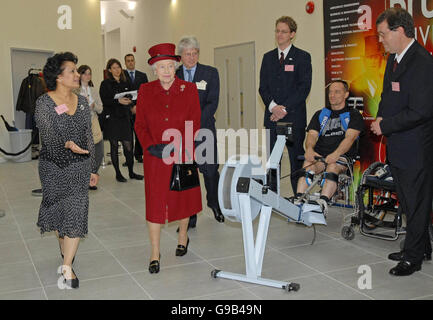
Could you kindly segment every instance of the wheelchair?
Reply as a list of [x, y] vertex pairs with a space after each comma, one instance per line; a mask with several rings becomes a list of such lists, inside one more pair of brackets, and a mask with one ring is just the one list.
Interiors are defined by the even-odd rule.
[[[396, 187], [387, 165], [381, 162], [375, 162], [368, 167], [362, 175], [361, 181], [356, 193], [355, 202], [356, 200], [355, 212], [351, 219], [350, 226], [343, 226], [341, 233], [342, 237], [347, 240], [353, 240], [355, 236], [354, 227], [359, 226], [360, 233], [365, 236], [385, 240], [394, 241], [406, 233], [401, 207], [399, 205], [396, 191]], [[376, 232], [382, 230], [381, 232]]]
[[[354, 215], [352, 216], [350, 226], [343, 226], [341, 234], [345, 240], [353, 240], [355, 235], [354, 230], [354, 226], [359, 226], [360, 233], [365, 236], [373, 238], [391, 241], [395, 241], [402, 235], [406, 235], [405, 224], [405, 217], [399, 204], [396, 191], [396, 187], [387, 165], [381, 162], [375, 162], [368, 167], [363, 173], [360, 184], [356, 193], [356, 203]], [[431, 241], [433, 241], [433, 202], [432, 205], [432, 215], [431, 213], [432, 222], [429, 227], [429, 233]], [[400, 248], [404, 249], [404, 239], [400, 244]]]

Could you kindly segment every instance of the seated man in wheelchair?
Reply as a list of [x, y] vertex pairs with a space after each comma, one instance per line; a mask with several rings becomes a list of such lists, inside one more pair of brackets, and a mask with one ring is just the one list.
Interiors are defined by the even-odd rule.
[[312, 118], [307, 128], [307, 134], [305, 146], [306, 152], [302, 171], [299, 175], [301, 176], [298, 181], [295, 203], [297, 199], [301, 199], [311, 183], [315, 174], [324, 172], [322, 183], [322, 189], [320, 197], [317, 202], [321, 207], [324, 214], [327, 215], [328, 203], [337, 190], [338, 175], [344, 172], [349, 168], [343, 164], [348, 163], [347, 159], [353, 159], [356, 155], [356, 141], [364, 129], [364, 124], [362, 116], [358, 110], [347, 106], [346, 101], [349, 95], [349, 86], [344, 80], [334, 80], [328, 87], [329, 107], [324, 108], [316, 112]]

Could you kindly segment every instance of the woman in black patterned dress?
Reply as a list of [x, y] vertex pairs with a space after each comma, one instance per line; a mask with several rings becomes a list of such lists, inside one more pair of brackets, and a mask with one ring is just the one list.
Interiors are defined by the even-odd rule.
[[59, 239], [60, 252], [63, 258], [62, 274], [65, 286], [78, 288], [79, 281], [71, 267], [81, 238], [88, 233], [88, 209], [89, 205], [88, 192], [89, 185], [96, 185], [98, 178], [94, 154], [94, 147], [91, 126], [91, 118], [90, 109], [85, 97], [74, 94], [73, 90], [79, 87], [79, 75], [76, 67], [77, 57], [69, 52], [56, 54], [48, 59], [43, 71], [45, 81], [49, 92], [38, 98], [35, 111], [35, 119], [40, 132], [42, 143], [39, 161], [39, 174], [42, 185], [43, 195], [37, 225], [41, 229], [41, 233], [55, 231]]

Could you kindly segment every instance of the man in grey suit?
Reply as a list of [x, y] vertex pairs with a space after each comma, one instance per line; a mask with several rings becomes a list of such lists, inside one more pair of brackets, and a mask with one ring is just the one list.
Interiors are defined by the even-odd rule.
[[[207, 162], [198, 165], [200, 171], [203, 175], [207, 194], [207, 206], [212, 209], [215, 219], [219, 222], [224, 222], [224, 217], [220, 209], [218, 202], [218, 186], [219, 178], [217, 154], [217, 147], [215, 121], [214, 115], [218, 107], [219, 95], [219, 76], [216, 68], [198, 63], [200, 49], [198, 41], [195, 37], [183, 37], [178, 44], [178, 54], [181, 56], [182, 66], [177, 70], [176, 75], [180, 79], [196, 83], [199, 95], [201, 110], [201, 128], [210, 130], [213, 134], [214, 139], [213, 144], [214, 158], [211, 164]], [[195, 215], [190, 218], [189, 228], [195, 228], [197, 217]], [[201, 143], [206, 142], [205, 138]]]

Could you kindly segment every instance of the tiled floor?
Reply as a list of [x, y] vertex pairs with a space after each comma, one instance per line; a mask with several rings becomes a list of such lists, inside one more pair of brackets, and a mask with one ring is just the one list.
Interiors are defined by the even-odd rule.
[[[332, 208], [328, 217], [328, 226], [317, 228], [316, 242], [312, 245], [313, 229], [288, 223], [276, 214], [272, 216], [263, 267], [262, 278], [295, 282], [301, 285], [301, 291], [287, 293], [283, 290], [246, 283], [211, 277], [211, 271], [215, 269], [244, 274], [244, 262], [241, 225], [230, 222], [222, 224], [217, 223], [207, 208], [199, 215], [197, 227], [189, 232], [191, 241], [187, 256], [177, 258], [174, 254], [177, 242], [176, 223], [167, 224], [162, 230], [161, 247], [161, 270], [159, 274], [151, 274], [147, 271], [149, 259], [149, 242], [145, 218], [144, 189], [143, 182], [131, 181], [123, 184], [115, 182], [113, 169], [110, 165], [101, 170], [99, 189], [90, 193], [89, 230], [88, 237], [81, 241], [74, 268], [80, 280], [80, 288], [76, 290], [60, 290], [57, 285], [58, 277], [56, 271], [61, 262], [57, 241], [53, 233], [41, 236], [35, 224], [41, 198], [31, 196], [31, 190], [39, 187], [37, 167], [37, 160], [25, 163], [8, 162], [0, 164], [0, 209], [6, 210], [6, 216], [0, 219], [0, 299], [198, 299], [267, 299], [282, 300], [305, 299], [433, 299], [433, 263], [425, 263], [421, 271], [409, 277], [396, 278], [389, 275], [388, 270], [396, 264], [386, 259], [388, 253], [399, 250], [399, 241], [389, 242], [364, 237], [357, 232], [354, 241], [345, 241], [340, 235], [343, 214], [350, 213], [341, 209]], [[368, 265], [372, 271], [371, 289], [360, 290], [358, 282], [363, 274], [357, 273], [360, 265]], [[142, 172], [142, 167], [136, 163], [136, 172]], [[288, 194], [287, 179], [283, 187]]]

